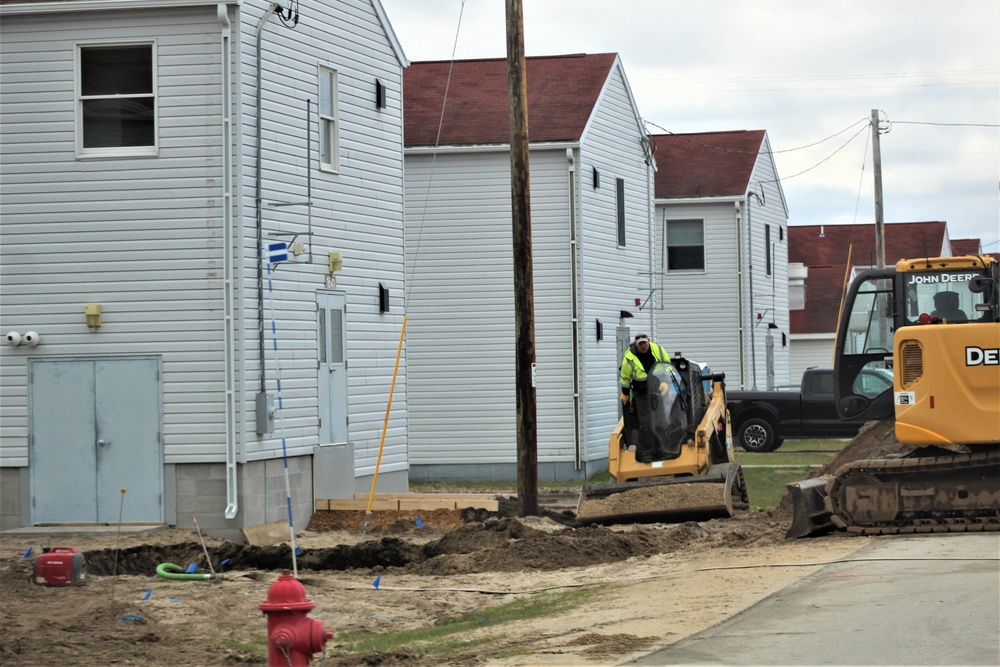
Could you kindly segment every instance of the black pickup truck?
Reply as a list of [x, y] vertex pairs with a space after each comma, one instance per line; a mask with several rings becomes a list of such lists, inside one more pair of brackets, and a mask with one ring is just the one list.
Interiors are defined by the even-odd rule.
[[[864, 421], [840, 420], [835, 402], [833, 368], [810, 368], [804, 371], [799, 391], [727, 391], [727, 404], [735, 442], [748, 452], [767, 452], [776, 450], [786, 438], [854, 438]], [[873, 398], [892, 388], [892, 372], [885, 369], [866, 368], [858, 378], [863, 394]]]

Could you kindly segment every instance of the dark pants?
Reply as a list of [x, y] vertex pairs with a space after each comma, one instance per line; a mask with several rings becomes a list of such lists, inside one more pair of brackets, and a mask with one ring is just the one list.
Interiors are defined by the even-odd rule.
[[639, 436], [636, 445], [636, 460], [642, 462], [651, 462], [656, 448], [651, 430], [652, 418], [652, 409], [646, 381], [635, 381], [631, 387], [631, 397], [630, 401], [634, 402], [635, 411], [639, 424]]

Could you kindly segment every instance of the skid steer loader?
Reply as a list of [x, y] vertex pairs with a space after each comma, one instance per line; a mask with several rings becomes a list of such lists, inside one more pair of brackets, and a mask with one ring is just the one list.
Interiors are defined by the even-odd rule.
[[698, 364], [678, 356], [667, 362], [657, 363], [649, 372], [648, 384], [652, 418], [649, 430], [658, 458], [649, 463], [637, 462], [635, 449], [641, 432], [632, 399], [609, 439], [609, 472], [614, 482], [583, 487], [575, 516], [578, 522], [608, 524], [662, 521], [677, 522], [733, 516], [736, 512], [748, 511], [749, 505], [741, 468], [735, 461], [729, 430], [723, 374], [712, 374]]

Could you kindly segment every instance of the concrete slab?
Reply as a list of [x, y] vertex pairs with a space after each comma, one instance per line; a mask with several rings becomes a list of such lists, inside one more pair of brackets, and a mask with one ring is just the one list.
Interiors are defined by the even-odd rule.
[[1000, 665], [1000, 533], [996, 532], [883, 537], [843, 561], [826, 567], [772, 595], [743, 612], [715, 626], [627, 664], [648, 665]]

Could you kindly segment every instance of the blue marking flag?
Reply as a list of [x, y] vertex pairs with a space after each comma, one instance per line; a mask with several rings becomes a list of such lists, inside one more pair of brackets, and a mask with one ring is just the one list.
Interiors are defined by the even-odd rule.
[[269, 242], [267, 246], [268, 261], [272, 264], [288, 260], [288, 244], [285, 242]]
[[418, 516], [416, 520], [416, 526], [421, 529], [425, 526], [424, 525], [420, 517]]
[[220, 569], [230, 562], [230, 559], [224, 559], [220, 564]]
[[373, 583], [373, 588], [378, 589], [380, 584], [381, 574], [378, 574]]
[[301, 556], [301, 547], [297, 546], [296, 547], [296, 556]]
[[145, 594], [142, 600], [147, 600], [151, 597], [152, 591], [151, 589], [147, 589]]
[[186, 570], [186, 573], [192, 573], [196, 572], [198, 566], [194, 563], [190, 563]]
[[29, 558], [32, 552], [33, 547], [29, 547], [22, 557], [24, 559]]

